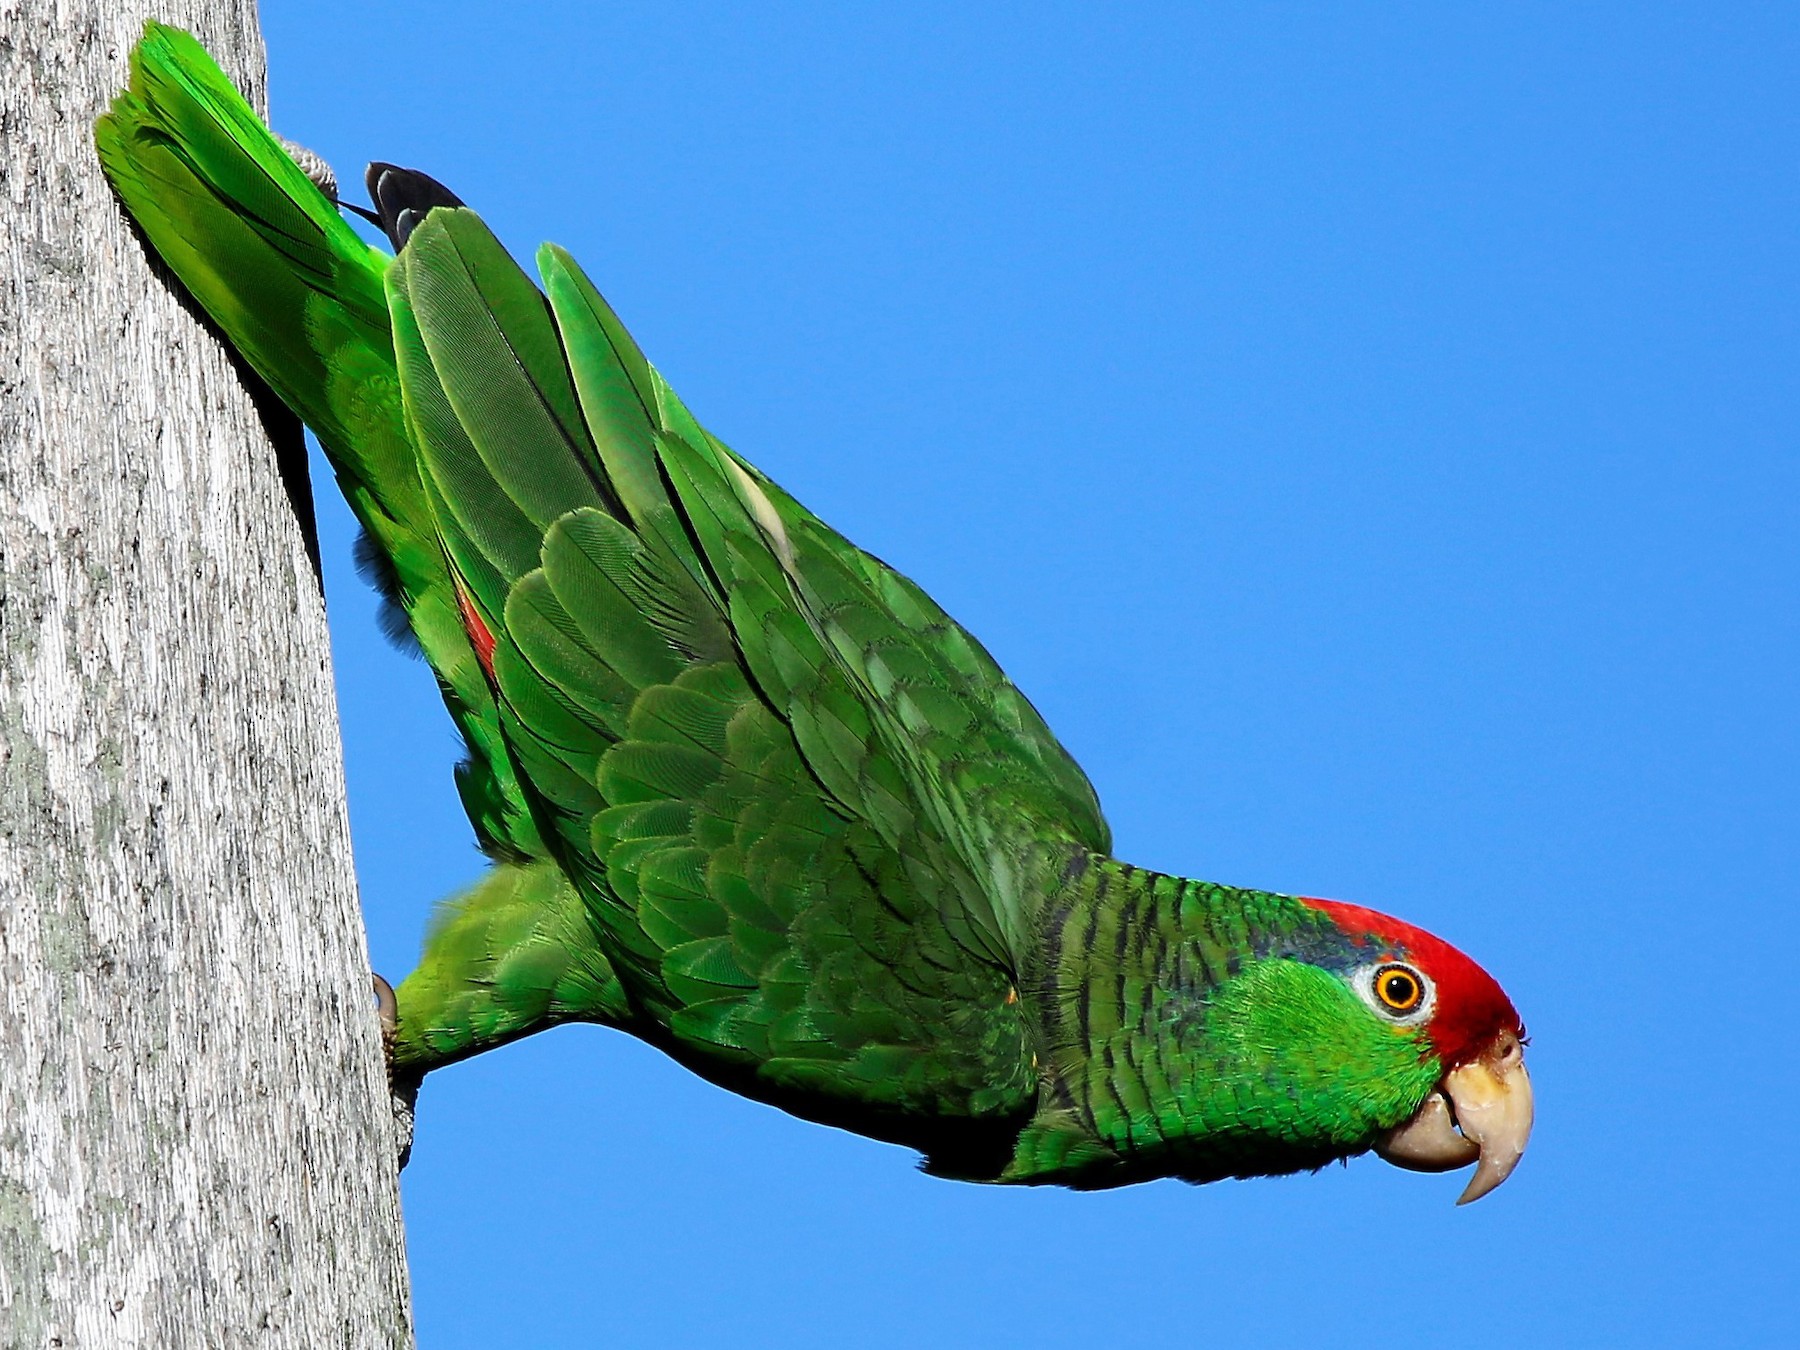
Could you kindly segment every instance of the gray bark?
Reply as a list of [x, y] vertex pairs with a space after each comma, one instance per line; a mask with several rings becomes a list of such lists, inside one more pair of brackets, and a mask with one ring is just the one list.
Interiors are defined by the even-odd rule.
[[[125, 55], [145, 16], [137, 0], [0, 0], [0, 670], [0, 1346], [407, 1346], [411, 1337], [393, 1133], [352, 868], [322, 595], [287, 484], [306, 492], [296, 427], [260, 410], [219, 345], [146, 258], [100, 174], [91, 145], [91, 122], [126, 79]], [[156, 15], [193, 28], [260, 104], [263, 54], [252, 0], [156, 0]]]

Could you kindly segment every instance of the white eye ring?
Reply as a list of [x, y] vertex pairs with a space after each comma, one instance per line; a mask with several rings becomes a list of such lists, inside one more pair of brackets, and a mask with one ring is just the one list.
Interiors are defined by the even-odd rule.
[[[1433, 982], [1419, 969], [1407, 962], [1389, 959], [1359, 968], [1352, 974], [1352, 984], [1358, 994], [1382, 1019], [1397, 1026], [1415, 1026], [1429, 1019], [1435, 1010], [1436, 992]], [[1408, 998], [1405, 987], [1409, 981], [1413, 996]]]

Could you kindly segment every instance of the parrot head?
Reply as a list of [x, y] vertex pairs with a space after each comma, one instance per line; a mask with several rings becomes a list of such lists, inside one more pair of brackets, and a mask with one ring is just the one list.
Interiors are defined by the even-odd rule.
[[1458, 1203], [1478, 1200], [1506, 1180], [1522, 1156], [1533, 1120], [1532, 1090], [1523, 1062], [1525, 1030], [1513, 1005], [1493, 977], [1451, 944], [1402, 920], [1351, 904], [1307, 898], [1302, 903], [1327, 919], [1326, 929], [1294, 949], [1269, 951], [1216, 991], [1207, 1031], [1214, 1048], [1251, 1067], [1254, 1088], [1239, 1079], [1237, 1109], [1250, 1105], [1260, 1134], [1282, 1138], [1299, 1158], [1314, 1150], [1341, 1154], [1372, 1149], [1390, 1163], [1413, 1170], [1442, 1171], [1477, 1165]]
[[1361, 936], [1371, 954], [1352, 977], [1358, 993], [1376, 1019], [1389, 1025], [1439, 1078], [1409, 1117], [1379, 1135], [1373, 1150], [1385, 1160], [1410, 1170], [1445, 1171], [1476, 1163], [1476, 1169], [1457, 1203], [1465, 1205], [1489, 1193], [1508, 1178], [1523, 1154], [1533, 1122], [1533, 1094], [1524, 1064], [1525, 1028], [1513, 1004], [1489, 973], [1450, 943], [1403, 921], [1343, 903], [1311, 900], [1347, 932]]
[[1185, 1041], [1189, 1140], [1202, 1146], [1187, 1179], [1300, 1171], [1368, 1150], [1410, 1171], [1439, 1172], [1477, 1165], [1459, 1204], [1480, 1199], [1513, 1174], [1532, 1128], [1532, 1083], [1525, 1072], [1525, 1026], [1497, 982], [1450, 943], [1402, 920], [1359, 906], [1309, 898], [1300, 902], [1315, 922], [1252, 941], [1258, 951], [1209, 992], [1203, 1014]]

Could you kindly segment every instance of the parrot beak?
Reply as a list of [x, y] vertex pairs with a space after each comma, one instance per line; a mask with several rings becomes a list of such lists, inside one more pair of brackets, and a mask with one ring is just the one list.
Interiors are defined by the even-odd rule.
[[1481, 1056], [1452, 1070], [1411, 1119], [1394, 1128], [1375, 1144], [1375, 1152], [1385, 1160], [1409, 1170], [1433, 1172], [1452, 1170], [1473, 1162], [1479, 1165], [1457, 1203], [1465, 1205], [1489, 1193], [1507, 1179], [1524, 1153], [1533, 1121], [1533, 1096], [1518, 1035], [1505, 1030]]

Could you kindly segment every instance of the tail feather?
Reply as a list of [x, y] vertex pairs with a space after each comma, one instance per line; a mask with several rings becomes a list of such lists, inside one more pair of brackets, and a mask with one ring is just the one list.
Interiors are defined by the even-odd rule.
[[[459, 784], [483, 847], [501, 856], [541, 856], [543, 846], [518, 784], [480, 661], [464, 628], [454, 582], [444, 560], [402, 406], [384, 289], [391, 257], [362, 240], [188, 33], [152, 22], [131, 56], [131, 83], [96, 126], [98, 156], [125, 206], [158, 252], [260, 377], [314, 430], [381, 564], [369, 570], [387, 598], [398, 604], [432, 667], [471, 754]], [[451, 194], [422, 176], [400, 175], [388, 191], [427, 182], [444, 199]], [[417, 188], [398, 210], [417, 213], [429, 207]]]

